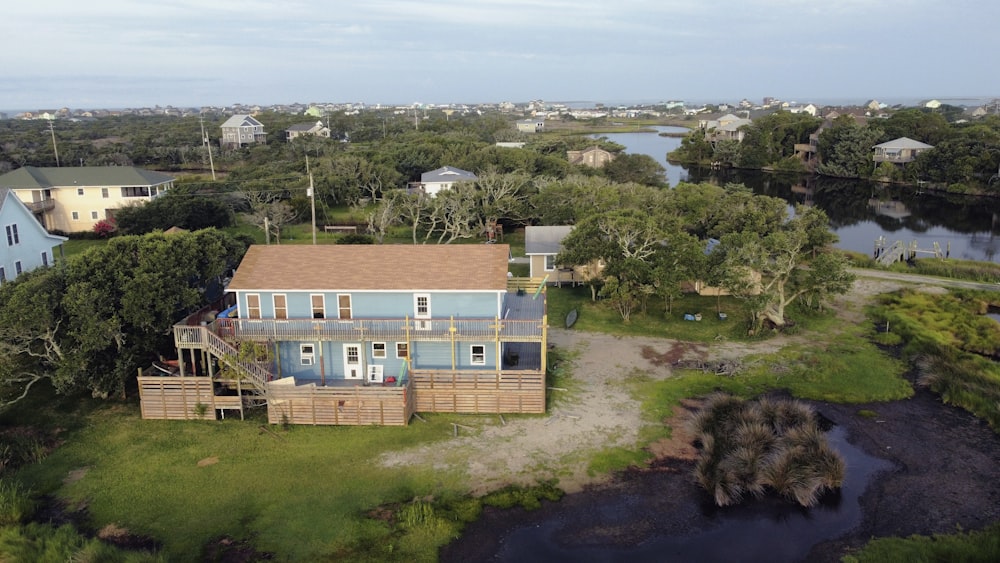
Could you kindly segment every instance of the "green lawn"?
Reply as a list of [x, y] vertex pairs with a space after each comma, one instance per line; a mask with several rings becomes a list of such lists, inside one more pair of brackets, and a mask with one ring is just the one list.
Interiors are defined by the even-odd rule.
[[[108, 406], [96, 409], [43, 463], [25, 467], [18, 476], [38, 492], [55, 494], [87, 508], [96, 526], [111, 522], [162, 541], [168, 560], [199, 561], [202, 547], [211, 539], [223, 536], [250, 540], [259, 550], [278, 554], [279, 560], [313, 560], [372, 544], [394, 547], [388, 523], [363, 516], [368, 511], [383, 504], [406, 502], [416, 497], [462, 495], [468, 490], [463, 467], [383, 467], [378, 459], [383, 453], [442, 440], [452, 435], [451, 418], [443, 415], [425, 416], [429, 423], [416, 421], [408, 427], [267, 427], [263, 420], [229, 420], [217, 423], [174, 421], [139, 421], [137, 407]], [[434, 537], [421, 541], [399, 541], [397, 560], [427, 560], [448, 537]], [[63, 481], [71, 471], [85, 469], [84, 477], [67, 485]]]

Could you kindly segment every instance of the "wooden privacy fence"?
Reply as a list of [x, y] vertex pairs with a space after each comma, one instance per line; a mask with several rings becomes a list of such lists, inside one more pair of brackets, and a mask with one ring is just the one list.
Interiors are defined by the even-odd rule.
[[545, 412], [545, 373], [540, 371], [497, 372], [450, 372], [413, 370], [411, 376], [416, 412], [446, 412], [476, 414], [489, 413], [530, 413], [539, 414]]
[[268, 401], [268, 418], [270, 424], [351, 425], [375, 425], [406, 426], [414, 411], [411, 386], [407, 384], [400, 387], [319, 387], [314, 385], [296, 386], [271, 386]]
[[158, 376], [138, 376], [141, 415], [143, 419], [197, 420], [216, 420], [217, 413], [224, 413], [225, 409], [239, 410], [242, 418], [242, 397], [235, 395], [225, 396], [215, 395], [213, 382], [210, 378], [202, 376], [184, 377]]

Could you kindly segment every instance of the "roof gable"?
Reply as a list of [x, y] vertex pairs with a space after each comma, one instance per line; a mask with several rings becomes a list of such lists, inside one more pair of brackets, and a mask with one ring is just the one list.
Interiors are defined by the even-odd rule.
[[423, 173], [421, 176], [421, 182], [447, 182], [470, 181], [474, 181], [478, 179], [474, 173], [453, 167], [449, 166], [445, 166], [438, 169]]
[[931, 145], [927, 144], [905, 137], [900, 138], [876, 145], [875, 148], [890, 149], [928, 149], [935, 148]]
[[19, 223], [22, 237], [28, 235], [22, 229], [28, 229], [36, 233], [39, 237], [47, 239], [54, 245], [67, 241], [67, 237], [59, 236], [48, 233], [42, 225], [35, 220], [31, 212], [17, 196], [11, 191], [4, 188], [0, 188], [0, 217], [2, 217], [4, 222], [12, 221], [16, 216], [20, 215], [23, 222]]
[[38, 167], [26, 166], [0, 176], [0, 187], [19, 189], [30, 189], [87, 186], [152, 186], [172, 182], [175, 178], [167, 174], [134, 167], [117, 166], [97, 167]]
[[263, 127], [262, 123], [251, 116], [247, 114], [235, 114], [224, 122], [221, 127], [225, 128], [234, 127]]
[[349, 290], [394, 291], [506, 291], [509, 246], [504, 244], [472, 245], [299, 245], [250, 246], [228, 288], [235, 291], [272, 290], [313, 291]]
[[525, 255], [552, 255], [557, 254], [562, 248], [562, 241], [569, 235], [574, 226], [527, 226], [525, 229]]

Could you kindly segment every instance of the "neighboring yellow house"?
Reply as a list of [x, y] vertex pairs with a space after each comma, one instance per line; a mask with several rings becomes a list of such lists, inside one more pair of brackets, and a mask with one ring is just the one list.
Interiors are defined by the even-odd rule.
[[614, 155], [610, 152], [595, 146], [584, 150], [579, 150], [567, 151], [568, 160], [572, 164], [589, 166], [596, 168], [601, 168], [614, 159]]
[[0, 176], [0, 188], [9, 188], [28, 207], [44, 228], [50, 231], [79, 232], [92, 230], [100, 220], [113, 218], [115, 210], [129, 205], [142, 204], [162, 194], [173, 187], [174, 177], [166, 174], [134, 167], [38, 167], [26, 166]]

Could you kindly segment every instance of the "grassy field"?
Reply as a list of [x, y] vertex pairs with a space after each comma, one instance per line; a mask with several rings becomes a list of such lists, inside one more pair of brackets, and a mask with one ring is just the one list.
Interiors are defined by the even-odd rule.
[[[133, 533], [162, 540], [168, 560], [187, 561], [200, 560], [203, 546], [213, 538], [251, 539], [257, 550], [279, 554], [279, 560], [303, 561], [349, 552], [359, 545], [385, 545], [387, 549], [402, 549], [392, 559], [429, 560], [447, 536], [418, 541], [391, 537], [389, 523], [364, 515], [379, 505], [408, 502], [415, 498], [444, 498], [461, 496], [468, 490], [463, 467], [382, 467], [378, 459], [384, 452], [431, 443], [451, 436], [451, 417], [436, 415], [405, 428], [377, 427], [267, 427], [263, 420], [211, 422], [140, 421], [135, 405], [98, 407], [43, 463], [26, 466], [18, 476], [38, 493], [55, 494], [68, 500], [71, 508], [86, 507], [95, 524], [115, 523]], [[71, 473], [80, 477], [73, 482], [64, 481]]]

